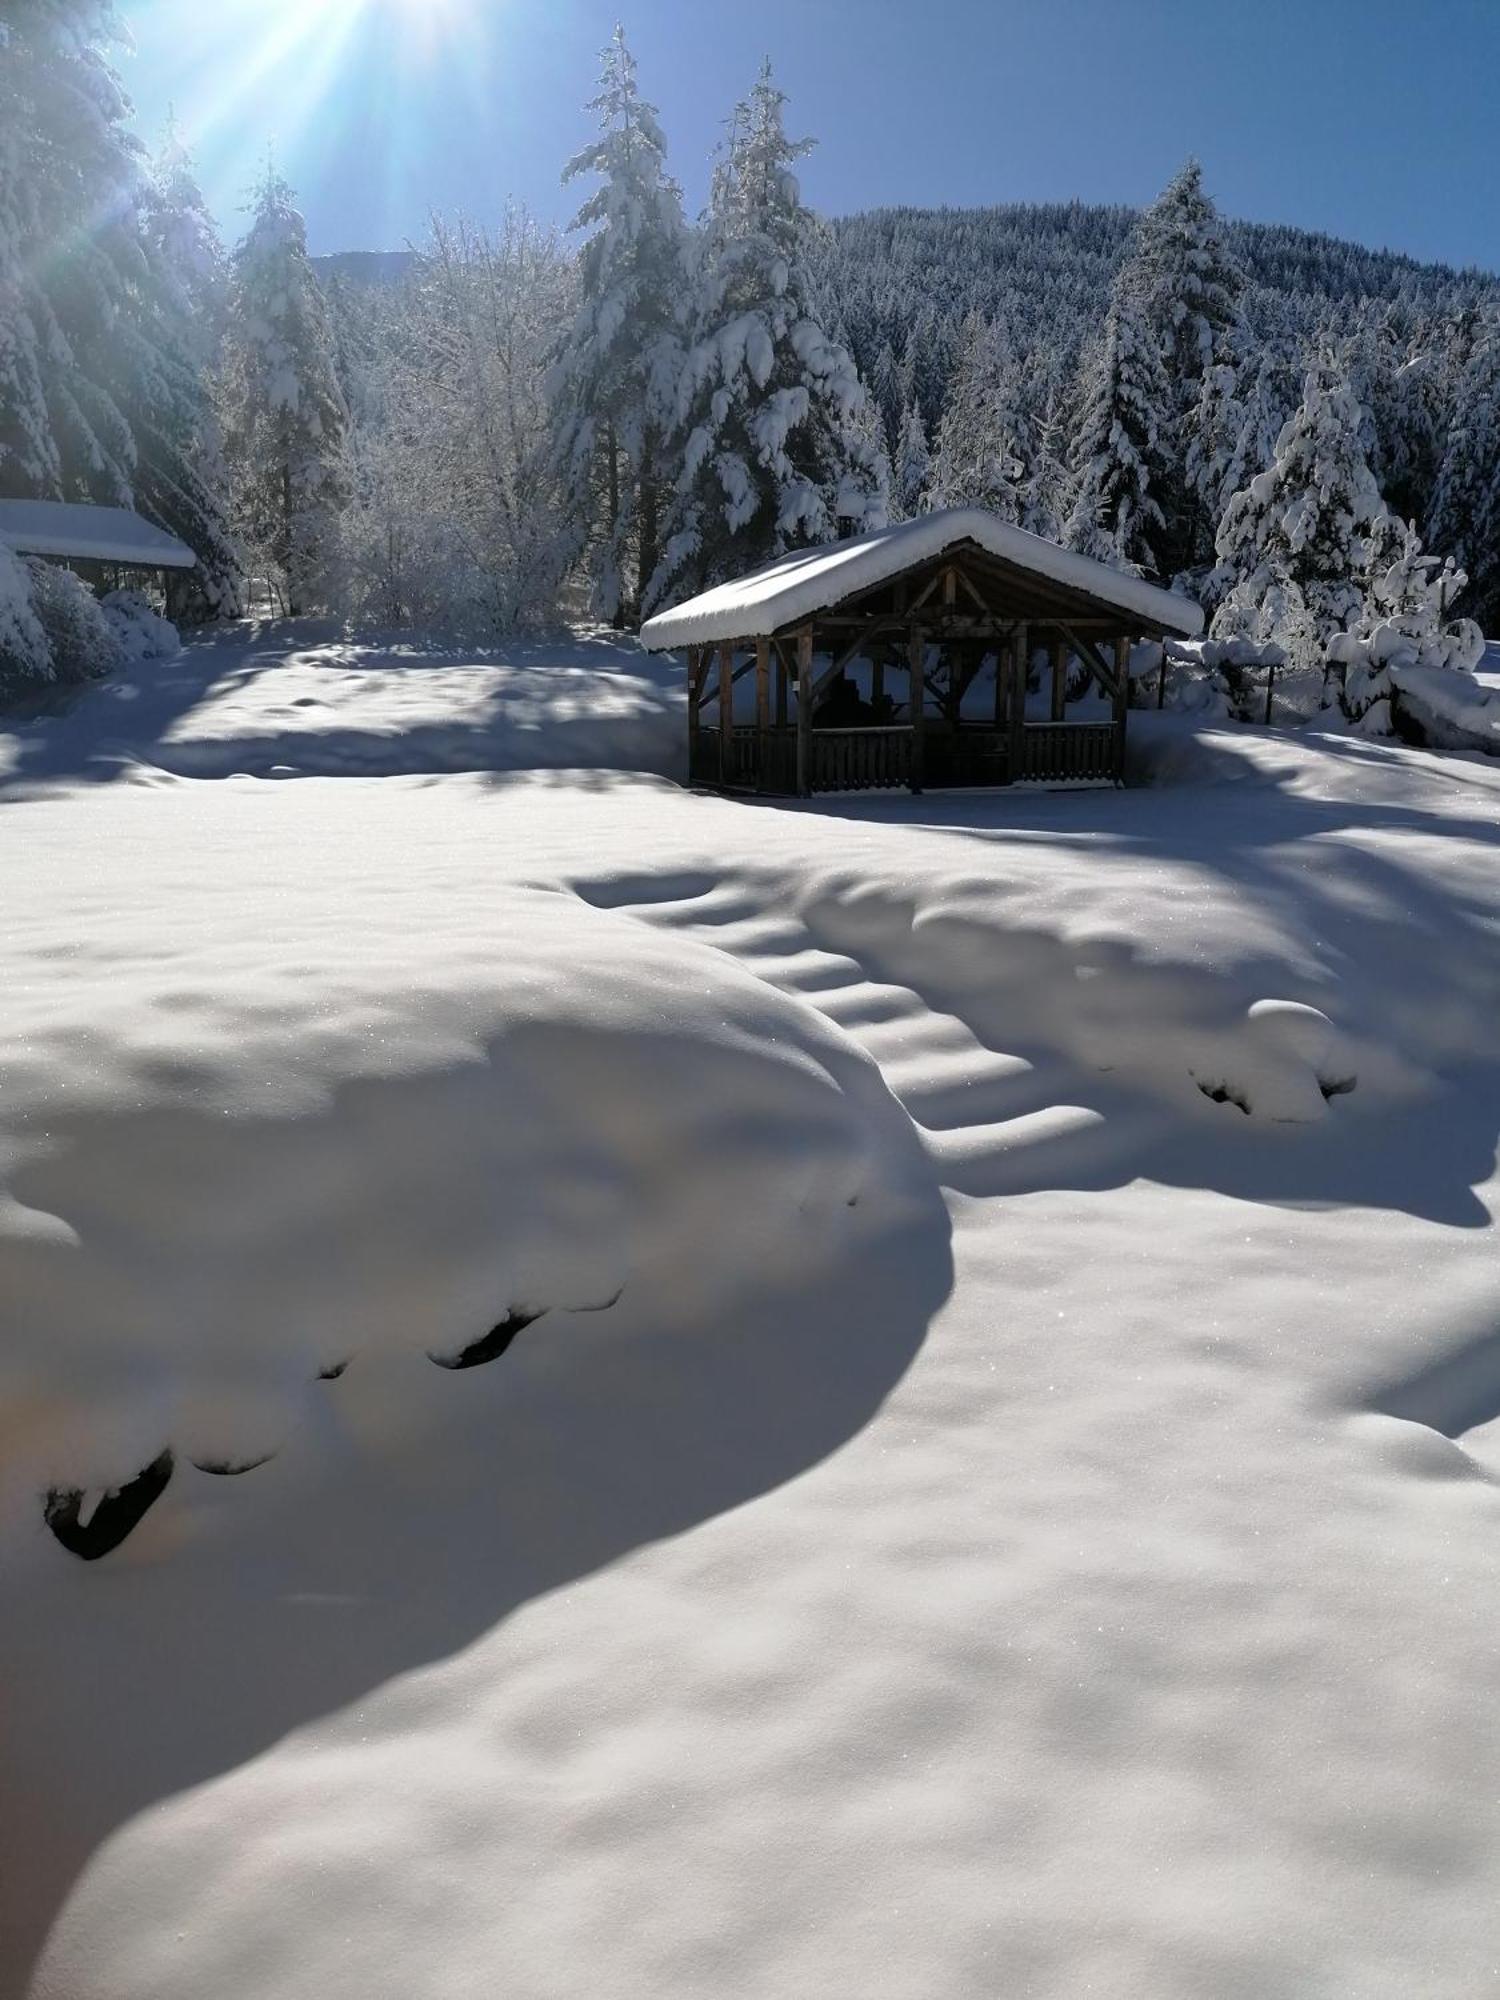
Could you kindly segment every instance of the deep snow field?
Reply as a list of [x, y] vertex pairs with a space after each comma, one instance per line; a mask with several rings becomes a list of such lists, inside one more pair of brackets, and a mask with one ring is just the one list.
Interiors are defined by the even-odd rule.
[[[677, 672], [607, 638], [486, 659], [359, 647], [274, 628], [204, 645], [0, 736], [0, 1993], [44, 2000], [702, 2000], [1075, 2000], [1449, 2000], [1500, 1990], [1500, 1258], [1500, 764], [1332, 736], [1133, 719], [1138, 784], [1125, 791], [731, 802], [681, 791]], [[170, 1450], [166, 1491], [115, 1554], [81, 1563], [42, 1524], [46, 1489], [115, 1487]], [[489, 1365], [459, 1366], [497, 1325], [515, 1336]]]

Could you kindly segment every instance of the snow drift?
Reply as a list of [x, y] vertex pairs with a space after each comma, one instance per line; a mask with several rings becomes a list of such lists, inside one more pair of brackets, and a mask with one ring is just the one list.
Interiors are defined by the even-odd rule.
[[449, 1367], [485, 1358], [484, 1339], [551, 1314], [606, 1313], [625, 1295], [666, 1325], [705, 1320], [757, 1287], [767, 1267], [787, 1282], [846, 1254], [849, 1212], [869, 1185], [881, 1125], [899, 1117], [872, 1065], [820, 1016], [700, 948], [688, 952], [560, 892], [510, 890], [487, 899], [484, 930], [464, 938], [393, 921], [358, 939], [326, 927], [315, 902], [274, 916], [275, 949], [245, 934], [233, 908], [202, 912], [177, 935], [119, 936], [12, 996], [0, 1045], [0, 1404], [12, 1501], [26, 1519], [35, 1491], [117, 1488], [168, 1449], [209, 1470], [241, 1470], [275, 1453], [307, 1409], [314, 1384], [372, 1350], [414, 1347]]

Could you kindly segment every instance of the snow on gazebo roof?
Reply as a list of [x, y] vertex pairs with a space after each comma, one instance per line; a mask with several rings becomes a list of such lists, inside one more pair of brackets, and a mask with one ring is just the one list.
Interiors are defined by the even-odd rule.
[[791, 554], [734, 581], [717, 586], [643, 623], [640, 643], [650, 652], [721, 641], [766, 637], [968, 542], [1001, 561], [1188, 639], [1202, 630], [1203, 614], [1197, 603], [1041, 538], [978, 508], [951, 508], [835, 543]]
[[190, 568], [197, 562], [193, 551], [183, 542], [132, 511], [122, 508], [26, 499], [4, 499], [0, 501], [0, 540], [19, 553], [157, 568]]

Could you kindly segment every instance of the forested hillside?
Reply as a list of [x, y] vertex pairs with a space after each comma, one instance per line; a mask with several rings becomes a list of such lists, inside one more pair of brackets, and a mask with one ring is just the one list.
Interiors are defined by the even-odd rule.
[[[766, 65], [731, 112], [702, 215], [687, 216], [662, 127], [620, 30], [602, 55], [592, 143], [558, 169], [580, 204], [563, 232], [509, 204], [491, 223], [433, 220], [421, 246], [312, 259], [295, 191], [269, 166], [253, 191], [248, 232], [227, 254], [176, 135], [148, 156], [112, 67], [108, 8], [73, 0], [0, 40], [0, 300], [0, 495], [131, 503], [190, 543], [200, 564], [176, 611], [210, 617], [245, 603], [482, 638], [587, 612], [621, 626], [784, 553], [948, 506], [975, 505], [1090, 557], [1174, 584], [1204, 601], [1218, 639], [1277, 649], [1315, 682], [1354, 648], [1409, 646], [1429, 665], [1475, 657], [1478, 626], [1500, 628], [1500, 282], [1291, 229], [1221, 219], [1198, 161], [1188, 161], [1146, 211], [1075, 204], [868, 212], [828, 224], [806, 206], [796, 169], [812, 146]], [[0, 581], [0, 684], [92, 672], [48, 580], [12, 569]], [[90, 132], [87, 174], [67, 172], [47, 133], [72, 118]], [[1353, 720], [1383, 717], [1378, 673]]]

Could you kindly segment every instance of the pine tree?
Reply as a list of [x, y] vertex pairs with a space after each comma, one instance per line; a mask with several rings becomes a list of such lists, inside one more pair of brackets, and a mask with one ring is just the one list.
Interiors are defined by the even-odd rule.
[[900, 520], [912, 518], [923, 510], [931, 476], [931, 454], [920, 410], [914, 401], [907, 405], [901, 419], [897, 450], [894, 463], [891, 493], [893, 518]]
[[850, 354], [826, 329], [808, 256], [815, 223], [802, 201], [792, 165], [812, 144], [787, 138], [783, 121], [784, 94], [774, 86], [768, 63], [731, 122], [730, 136], [717, 167], [695, 274], [691, 339], [678, 391], [678, 434], [683, 440], [683, 461], [662, 558], [648, 594], [654, 604], [703, 582], [751, 569], [785, 551], [879, 524], [882, 517], [877, 468], [857, 426], [865, 394]]
[[1216, 208], [1203, 189], [1200, 163], [1190, 158], [1140, 220], [1132, 255], [1145, 312], [1161, 350], [1166, 395], [1156, 423], [1165, 450], [1156, 495], [1164, 516], [1160, 542], [1163, 566], [1174, 573], [1211, 559], [1213, 535], [1221, 512], [1212, 456], [1188, 455], [1203, 418], [1214, 424], [1218, 402], [1232, 401], [1243, 333], [1240, 302], [1244, 289], [1244, 275], [1229, 249]]
[[1026, 471], [1016, 405], [1017, 380], [1014, 362], [1001, 328], [975, 312], [966, 319], [961, 336], [959, 358], [939, 427], [930, 480], [928, 504], [934, 507], [970, 505], [986, 508], [1007, 521], [1018, 521], [1024, 508], [1022, 484]]
[[168, 612], [178, 621], [239, 614], [242, 562], [227, 521], [228, 470], [216, 394], [222, 368], [228, 297], [228, 268], [219, 234], [196, 180], [191, 155], [171, 122], [146, 186], [142, 217], [145, 246], [160, 303], [157, 365], [142, 371], [142, 394], [121, 394], [138, 444], [137, 500], [143, 511], [189, 544], [200, 558], [194, 571], [171, 575], [167, 588]]
[[1029, 531], [1050, 540], [1061, 540], [1070, 509], [1072, 494], [1068, 462], [1069, 405], [1062, 383], [1055, 376], [1046, 383], [1044, 397], [1033, 420], [1031, 445], [1023, 492], [1021, 523]]
[[1386, 734], [1390, 726], [1389, 703], [1398, 690], [1394, 675], [1407, 668], [1471, 671], [1483, 653], [1483, 637], [1473, 620], [1450, 617], [1455, 598], [1461, 596], [1468, 579], [1452, 562], [1427, 555], [1415, 528], [1388, 515], [1371, 531], [1363, 612], [1346, 632], [1335, 634], [1328, 647], [1329, 659], [1344, 670], [1341, 698], [1345, 713], [1368, 733]]
[[1216, 588], [1225, 595], [1212, 625], [1216, 637], [1244, 636], [1283, 644], [1296, 666], [1318, 666], [1331, 637], [1362, 615], [1372, 554], [1387, 533], [1387, 510], [1360, 443], [1360, 406], [1346, 378], [1330, 357], [1324, 357], [1306, 376], [1301, 404], [1279, 434], [1272, 463], [1232, 497], [1219, 532]]
[[601, 135], [566, 165], [564, 182], [592, 173], [603, 183], [583, 204], [571, 227], [587, 232], [578, 265], [580, 303], [552, 376], [558, 463], [579, 540], [586, 547], [596, 614], [613, 619], [638, 604], [659, 559], [659, 520], [670, 493], [670, 469], [665, 444], [681, 360], [677, 315], [686, 277], [685, 229], [680, 190], [665, 172], [665, 144], [654, 108], [639, 95], [634, 60], [618, 27], [604, 54], [600, 89], [588, 107], [599, 114]]
[[13, 11], [0, 38], [0, 492], [131, 505], [136, 452], [129, 425], [109, 386], [112, 332], [131, 316], [130, 283], [140, 253], [134, 206], [139, 182], [139, 149], [124, 127], [128, 106], [107, 55], [119, 29], [108, 0], [49, 0]]
[[1466, 609], [1489, 632], [1500, 630], [1500, 437], [1500, 315], [1491, 315], [1474, 325], [1470, 334], [1468, 359], [1455, 385], [1451, 412], [1430, 513], [1429, 542], [1454, 559], [1473, 578]]
[[194, 577], [206, 607], [232, 610], [236, 564], [225, 534], [219, 495], [195, 460], [207, 394], [196, 326], [199, 300], [184, 284], [165, 232], [172, 196], [154, 183], [126, 123], [129, 107], [108, 58], [118, 28], [107, 0], [41, 0], [15, 11], [0, 42], [0, 492], [132, 506], [188, 541], [200, 559]]
[[1115, 283], [1105, 328], [1084, 375], [1081, 423], [1073, 450], [1074, 498], [1064, 529], [1065, 545], [1117, 567], [1155, 572], [1164, 515], [1151, 487], [1162, 455], [1157, 422], [1165, 397], [1163, 364], [1132, 270], [1127, 265]]
[[248, 543], [263, 554], [282, 579], [288, 611], [294, 614], [329, 599], [340, 509], [347, 497], [346, 412], [334, 369], [331, 335], [325, 304], [307, 253], [305, 227], [288, 185], [270, 164], [253, 197], [251, 227], [235, 253], [229, 336], [227, 448], [236, 477], [239, 520]]

